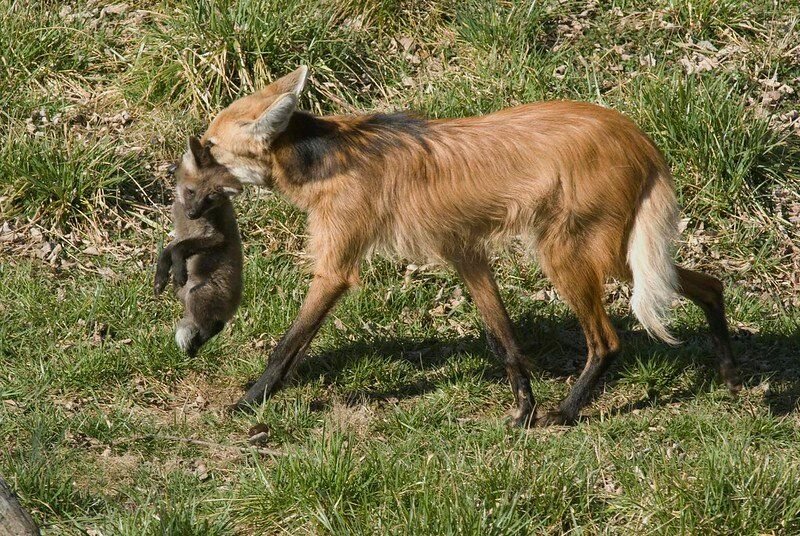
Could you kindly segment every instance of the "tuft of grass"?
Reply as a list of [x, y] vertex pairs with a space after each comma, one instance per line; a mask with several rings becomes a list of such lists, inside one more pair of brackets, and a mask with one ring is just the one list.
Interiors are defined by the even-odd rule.
[[634, 385], [640, 386], [644, 389], [646, 396], [651, 397], [655, 396], [671, 383], [679, 373], [679, 364], [669, 357], [661, 357], [649, 356], [646, 358], [637, 357], [633, 363], [629, 363], [621, 373], [624, 382]]
[[64, 426], [58, 419], [58, 413], [50, 404], [40, 404], [35, 416], [26, 420], [27, 429], [23, 433], [28, 446], [25, 450], [3, 452], [0, 456], [0, 467], [13, 467], [13, 485], [23, 499], [44, 515], [59, 517], [66, 517], [80, 513], [92, 512], [103, 503], [99, 498], [76, 486], [72, 475], [62, 469], [70, 461], [62, 452], [54, 453], [52, 448], [63, 440]]
[[14, 129], [7, 133], [0, 149], [0, 208], [3, 219], [22, 216], [39, 221], [46, 226], [64, 227], [88, 221], [96, 221], [100, 213], [123, 202], [126, 195], [136, 194], [144, 175], [144, 163], [137, 153], [122, 148], [112, 139], [86, 140], [72, 139], [63, 132], [46, 132], [39, 136], [21, 134]]
[[384, 60], [386, 51], [371, 31], [369, 16], [355, 18], [354, 8], [347, 2], [323, 2], [316, 0], [259, 0], [233, 1], [192, 0], [179, 6], [171, 16], [160, 19], [151, 27], [133, 73], [131, 90], [152, 102], [188, 103], [207, 112], [212, 112], [236, 97], [258, 89], [269, 81], [294, 69], [301, 63], [309, 64], [314, 81], [305, 97], [315, 109], [331, 109], [330, 94], [344, 102], [354, 102], [360, 94], [372, 92], [395, 76], [396, 64]]
[[687, 443], [674, 436], [652, 450], [634, 455], [633, 460], [621, 460], [615, 456], [615, 462], [635, 469], [631, 472], [621, 471], [619, 482], [624, 492], [617, 506], [624, 512], [636, 511], [640, 515], [629, 518], [633, 522], [630, 526], [637, 534], [652, 531], [657, 534], [734, 532], [740, 534], [756, 534], [776, 530], [781, 533], [792, 534], [800, 528], [800, 501], [797, 497], [797, 465], [781, 451], [775, 452], [775, 442], [758, 445], [746, 425], [732, 429], [710, 423], [703, 423], [704, 430], [694, 429], [695, 433], [700, 432], [698, 443]]
[[739, 27], [752, 22], [757, 13], [761, 11], [752, 9], [752, 3], [759, 4], [762, 9], [771, 7], [768, 2], [750, 2], [744, 3], [737, 0], [691, 0], [687, 1], [673, 0], [663, 2], [665, 8], [664, 12], [666, 20], [699, 39], [717, 37], [726, 30]]
[[211, 520], [200, 517], [193, 506], [178, 505], [180, 506], [165, 507], [160, 510], [156, 516], [157, 522], [151, 524], [145, 532], [135, 532], [131, 534], [144, 534], [148, 536], [176, 535], [195, 536], [222, 536], [235, 534], [229, 520]]
[[[87, 24], [89, 19], [82, 17], [63, 18], [59, 12], [59, 5], [46, 2], [19, 2], [11, 0], [0, 0], [0, 117], [22, 119], [28, 109], [53, 101], [62, 101], [64, 97], [60, 90], [66, 85], [72, 89], [91, 86], [93, 79], [119, 70], [119, 30], [115, 28], [98, 31]], [[91, 7], [88, 2], [80, 1], [66, 6], [73, 12], [88, 11]]]
[[721, 215], [744, 208], [754, 202], [761, 204], [763, 209], [769, 209], [768, 200], [774, 188], [786, 186], [792, 155], [798, 151], [789, 145], [789, 133], [777, 131], [772, 127], [769, 116], [748, 107], [739, 87], [741, 83], [727, 76], [701, 77], [666, 77], [650, 75], [635, 78], [626, 88], [628, 105], [644, 130], [650, 134], [669, 158], [680, 189], [682, 205], [686, 211]]

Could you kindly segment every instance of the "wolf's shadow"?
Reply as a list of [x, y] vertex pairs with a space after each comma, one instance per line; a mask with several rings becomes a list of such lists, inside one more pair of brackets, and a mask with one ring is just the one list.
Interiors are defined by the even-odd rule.
[[[372, 356], [380, 356], [403, 361], [416, 372], [415, 377], [431, 377], [424, 372], [439, 370], [457, 354], [476, 355], [485, 358], [487, 365], [482, 378], [500, 383], [507, 381], [504, 367], [489, 351], [483, 335], [437, 338], [377, 337], [361, 339], [314, 353], [300, 365], [292, 381], [302, 383], [313, 378], [321, 378], [325, 385], [344, 382], [347, 366]], [[635, 402], [616, 409], [611, 413], [625, 413], [639, 408], [670, 403], [693, 398], [704, 391], [716, 378], [716, 363], [707, 328], [704, 322], [688, 330], [677, 330], [673, 333], [684, 343], [673, 347], [651, 338], [642, 332], [625, 328], [634, 326], [630, 318], [612, 318], [619, 331], [623, 350], [603, 380], [605, 384], [614, 383], [621, 378], [626, 367], [638, 359], [646, 365], [657, 360], [674, 362], [676, 369], [697, 365], [701, 372], [692, 385], [660, 397], [654, 392]], [[765, 403], [773, 414], [784, 415], [797, 410], [800, 396], [800, 332], [789, 336], [771, 333], [752, 333], [732, 328], [733, 349], [740, 364], [744, 387], [763, 386]], [[528, 315], [516, 322], [516, 330], [524, 352], [530, 359], [534, 372], [550, 378], [566, 380], [579, 374], [586, 360], [586, 347], [582, 331], [574, 318], [535, 317]], [[450, 377], [437, 374], [435, 383], [425, 378], [389, 389], [358, 388], [344, 394], [347, 400], [364, 400], [381, 401], [418, 396], [435, 390], [438, 384], [454, 381], [464, 373], [453, 371]], [[556, 400], [543, 402], [554, 405]]]

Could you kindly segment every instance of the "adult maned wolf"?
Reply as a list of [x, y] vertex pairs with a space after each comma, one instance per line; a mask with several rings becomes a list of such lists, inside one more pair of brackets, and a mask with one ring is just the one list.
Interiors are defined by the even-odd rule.
[[[242, 182], [268, 186], [308, 213], [309, 251], [314, 261], [313, 279], [297, 318], [272, 352], [264, 372], [234, 407], [243, 408], [267, 398], [300, 360], [333, 304], [358, 281], [360, 260], [375, 249], [411, 259], [436, 259], [450, 263], [459, 273], [483, 317], [490, 348], [505, 365], [517, 405], [514, 422], [522, 426], [573, 423], [619, 349], [619, 339], [603, 307], [603, 284], [609, 276], [633, 283], [632, 311], [651, 335], [675, 343], [665, 326], [665, 315], [676, 293], [688, 298], [703, 308], [715, 343], [721, 377], [733, 391], [741, 387], [725, 319], [722, 283], [713, 277], [676, 266], [672, 258], [678, 211], [672, 178], [661, 152], [635, 124], [615, 111], [587, 103], [559, 101], [522, 105], [480, 117], [428, 120], [404, 114], [319, 117], [295, 108], [307, 77], [307, 67], [300, 67], [262, 90], [233, 102], [214, 119], [201, 141], [210, 144], [213, 157]], [[538, 411], [531, 391], [528, 362], [521, 351], [495, 281], [489, 260], [491, 249], [516, 236], [536, 252], [541, 267], [580, 320], [587, 342], [589, 359], [568, 396], [552, 412]]]

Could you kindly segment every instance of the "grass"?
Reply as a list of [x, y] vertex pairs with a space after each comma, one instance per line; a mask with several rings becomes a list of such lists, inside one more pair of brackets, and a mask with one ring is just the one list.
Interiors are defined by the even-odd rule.
[[93, 214], [118, 203], [122, 197], [122, 189], [129, 188], [133, 196], [146, 173], [137, 154], [133, 152], [121, 153], [115, 141], [108, 138], [88, 141], [71, 139], [62, 130], [31, 139], [19, 138], [19, 133], [9, 132], [0, 151], [0, 190], [4, 198], [1, 208], [4, 218], [29, 217], [45, 224], [53, 224], [62, 228], [77, 219], [82, 220], [90, 219]]
[[[687, 210], [735, 211], [743, 203], [757, 203], [772, 189], [784, 184], [787, 166], [781, 153], [785, 150], [787, 133], [776, 132], [771, 126], [769, 116], [758, 113], [748, 106], [737, 81], [732, 76], [718, 75], [713, 77], [687, 78], [654, 73], [646, 78], [640, 78], [631, 86], [629, 101], [634, 106], [644, 128], [659, 139], [661, 148], [672, 156], [674, 172], [684, 177], [681, 186], [683, 207]], [[694, 203], [702, 204], [709, 203], [709, 207], [693, 207]]]
[[[99, 285], [93, 276], [52, 276], [44, 284], [34, 265], [3, 267], [2, 304], [19, 303], [4, 325], [0, 354], [7, 365], [0, 386], [3, 399], [0, 421], [12, 447], [0, 459], [0, 467], [39, 519], [66, 533], [88, 527], [114, 534], [137, 530], [172, 530], [171, 534], [248, 531], [358, 533], [427, 531], [509, 534], [517, 529], [553, 533], [574, 530], [602, 532], [607, 525], [622, 533], [702, 532], [721, 526], [743, 533], [792, 533], [798, 518], [796, 449], [799, 441], [796, 414], [796, 316], [772, 315], [758, 299], [732, 297], [738, 321], [762, 327], [759, 335], [735, 343], [743, 359], [748, 387], [740, 399], [732, 399], [714, 383], [708, 346], [694, 309], [680, 308], [675, 328], [687, 344], [672, 350], [631, 332], [625, 335], [626, 350], [586, 421], [575, 428], [526, 432], [507, 429], [503, 419], [512, 402], [500, 368], [484, 347], [472, 307], [458, 312], [456, 326], [447, 317], [421, 313], [426, 322], [409, 321], [396, 335], [381, 335], [393, 308], [433, 309], [437, 288], [428, 277], [415, 278], [406, 286], [381, 265], [366, 270], [364, 289], [347, 300], [322, 332], [313, 356], [290, 386], [252, 417], [224, 415], [220, 409], [260, 367], [263, 354], [255, 341], [278, 333], [291, 314], [277, 298], [266, 310], [262, 290], [281, 288], [295, 301], [301, 292], [294, 272], [282, 268], [266, 273], [250, 267], [243, 315], [195, 361], [186, 360], [171, 346], [171, 323], [176, 315], [174, 304], [157, 303], [147, 293], [149, 274], [131, 270], [125, 284]], [[526, 329], [523, 339], [541, 370], [533, 385], [543, 404], [552, 404], [567, 391], [564, 379], [577, 373], [578, 328], [558, 302], [539, 306], [534, 321], [525, 319], [526, 306], [513, 307], [515, 319]], [[159, 435], [196, 437], [220, 444], [244, 445], [247, 428], [257, 422], [267, 425], [270, 446], [288, 453], [274, 459], [158, 439]], [[432, 280], [447, 289], [456, 283], [448, 273], [436, 272]], [[98, 321], [110, 326], [103, 341], [94, 337]], [[390, 290], [396, 302], [382, 313], [381, 302]]]
[[[121, 8], [80, 0], [64, 7], [0, 0], [0, 388], [0, 472], [48, 534], [656, 534], [793, 534], [800, 531], [798, 384], [800, 233], [800, 132], [791, 112], [799, 108], [800, 68], [796, 46], [800, 8], [792, 2], [501, 2], [335, 0], [151, 1]], [[664, 151], [675, 173], [686, 226], [679, 261], [715, 274], [725, 281], [735, 349], [742, 362], [746, 389], [734, 399], [716, 381], [702, 313], [688, 302], [676, 306], [672, 328], [685, 344], [672, 349], [647, 338], [628, 314], [627, 289], [609, 285], [608, 307], [625, 348], [581, 423], [572, 428], [520, 431], [505, 426], [513, 402], [503, 369], [486, 348], [478, 314], [452, 271], [377, 258], [364, 265], [362, 288], [347, 297], [326, 323], [292, 382], [253, 416], [229, 416], [222, 411], [262, 369], [265, 355], [295, 315], [309, 280], [303, 269], [304, 215], [276, 196], [250, 189], [236, 204], [246, 248], [245, 297], [235, 321], [194, 360], [179, 353], [171, 336], [180, 309], [175, 299], [151, 297], [152, 263], [168, 229], [169, 163], [222, 106], [300, 63], [310, 64], [312, 78], [301, 106], [322, 114], [412, 108], [433, 117], [465, 116], [537, 99], [574, 98], [613, 106], [633, 117]], [[552, 406], [566, 393], [582, 367], [585, 349], [579, 325], [536, 268], [511, 250], [495, 262], [502, 293], [536, 370], [532, 387], [541, 405]], [[274, 458], [247, 448], [248, 430], [257, 424], [268, 433], [265, 446], [283, 453]]]

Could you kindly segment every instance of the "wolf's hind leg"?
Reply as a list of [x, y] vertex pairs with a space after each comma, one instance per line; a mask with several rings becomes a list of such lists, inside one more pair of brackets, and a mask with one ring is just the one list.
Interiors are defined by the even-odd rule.
[[570, 424], [575, 423], [581, 409], [591, 400], [594, 390], [618, 353], [620, 346], [618, 336], [603, 306], [603, 284], [606, 273], [607, 260], [591, 252], [611, 250], [601, 242], [586, 241], [579, 244], [563, 241], [549, 244], [539, 250], [543, 269], [563, 298], [575, 313], [583, 329], [588, 349], [586, 365], [566, 398], [561, 401], [557, 410], [538, 416], [536, 423], [539, 427], [554, 424]]
[[703, 310], [710, 328], [712, 339], [716, 350], [719, 373], [731, 391], [735, 393], [742, 389], [739, 368], [732, 349], [726, 317], [722, 283], [714, 277], [698, 272], [679, 267], [677, 267], [680, 285], [679, 290], [682, 295], [688, 298], [696, 304]]

